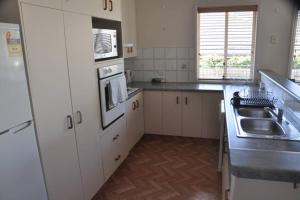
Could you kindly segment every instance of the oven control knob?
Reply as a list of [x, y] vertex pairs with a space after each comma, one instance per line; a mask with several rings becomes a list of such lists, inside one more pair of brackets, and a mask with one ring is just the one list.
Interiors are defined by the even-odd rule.
[[112, 73], [112, 69], [108, 69], [108, 73]]
[[104, 69], [103, 71], [105, 75], [109, 73], [109, 70], [108, 69]]

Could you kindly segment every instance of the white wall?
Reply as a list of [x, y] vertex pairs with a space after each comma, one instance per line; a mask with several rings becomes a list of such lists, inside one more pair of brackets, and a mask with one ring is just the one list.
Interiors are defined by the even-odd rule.
[[[165, 48], [173, 47], [178, 48], [183, 47], [194, 48], [196, 42], [195, 34], [196, 20], [195, 7], [200, 6], [206, 7], [209, 6], [216, 6], [258, 4], [259, 6], [258, 27], [257, 40], [256, 63], [257, 68], [271, 69], [278, 73], [286, 76], [288, 73], [288, 68], [293, 15], [293, 7], [289, 0], [136, 0], [138, 43], [139, 48], [156, 48], [160, 47]], [[270, 44], [270, 38], [273, 34], [277, 39], [277, 44]]]

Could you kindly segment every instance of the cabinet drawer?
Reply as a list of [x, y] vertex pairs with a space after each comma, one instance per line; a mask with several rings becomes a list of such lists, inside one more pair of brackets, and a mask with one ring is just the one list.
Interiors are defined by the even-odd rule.
[[107, 180], [114, 172], [128, 155], [127, 149], [126, 124], [125, 117], [122, 117], [116, 124], [103, 136], [101, 141], [102, 145], [103, 164], [105, 180]]

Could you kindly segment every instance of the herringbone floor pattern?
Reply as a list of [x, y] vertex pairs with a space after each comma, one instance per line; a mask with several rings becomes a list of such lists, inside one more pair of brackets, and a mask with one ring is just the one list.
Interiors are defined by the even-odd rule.
[[145, 135], [139, 143], [134, 148], [126, 160], [115, 173], [107, 182], [97, 194], [94, 200], [182, 200], [220, 200], [220, 181], [217, 171], [218, 149], [218, 142], [213, 140], [197, 139], [165, 136]]

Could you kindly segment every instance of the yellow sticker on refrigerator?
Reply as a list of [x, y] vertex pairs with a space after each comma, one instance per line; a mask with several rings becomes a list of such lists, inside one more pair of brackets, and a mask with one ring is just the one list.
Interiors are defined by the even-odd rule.
[[21, 37], [20, 39], [19, 34], [14, 34], [13, 32], [9, 31], [10, 32], [4, 32], [7, 46], [8, 54], [11, 58], [12, 57], [22, 56], [22, 52]]

